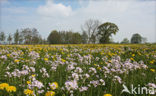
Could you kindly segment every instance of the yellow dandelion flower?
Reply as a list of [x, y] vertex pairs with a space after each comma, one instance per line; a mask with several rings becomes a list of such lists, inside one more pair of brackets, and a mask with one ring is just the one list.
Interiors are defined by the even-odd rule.
[[8, 86], [6, 89], [7, 92], [16, 92], [16, 87], [14, 86]]
[[45, 61], [48, 61], [48, 58], [44, 58]]
[[35, 77], [37, 75], [33, 74], [32, 77]]
[[15, 59], [14, 62], [18, 63], [20, 60]]
[[150, 69], [150, 71], [155, 72], [155, 69]]
[[61, 60], [62, 62], [66, 62], [66, 60], [62, 59]]
[[135, 55], [136, 54], [132, 54], [133, 58]]
[[31, 82], [32, 81], [27, 81], [27, 84], [30, 84]]
[[33, 90], [27, 89], [25, 89], [24, 92], [25, 95], [33, 95]]
[[154, 60], [150, 61], [151, 64], [155, 63], [154, 62]]
[[56, 82], [54, 82], [50, 84], [51, 89], [54, 90], [58, 88], [58, 83]]
[[129, 58], [133, 61], [134, 61], [134, 58]]
[[10, 54], [7, 54], [8, 57], [10, 57]]
[[53, 91], [49, 91], [44, 95], [47, 96], [55, 96], [55, 92]]
[[6, 89], [9, 85], [10, 84], [5, 83], [1, 83], [0, 86], [1, 91], [2, 90]]
[[105, 94], [102, 96], [113, 96], [110, 94]]
[[97, 69], [101, 70], [101, 67], [97, 67]]

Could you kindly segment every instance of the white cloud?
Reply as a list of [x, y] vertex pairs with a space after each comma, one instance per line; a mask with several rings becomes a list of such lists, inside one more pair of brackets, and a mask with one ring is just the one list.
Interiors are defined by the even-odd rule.
[[20, 7], [16, 8], [18, 7], [14, 7], [8, 8], [10, 7], [6, 8], [8, 7], [4, 8], [2, 8], [3, 13], [4, 12], [8, 12], [6, 13], [13, 14], [11, 13], [16, 14], [23, 14], [28, 12], [28, 8], [29, 9], [31, 8]]
[[47, 17], [51, 16], [54, 17], [67, 16], [71, 15], [72, 11], [72, 8], [70, 6], [66, 6], [60, 3], [58, 4], [53, 3], [53, 1], [48, 0], [46, 4], [47, 5], [41, 6], [38, 8], [38, 13], [44, 16], [49, 16]]
[[[79, 32], [81, 32], [81, 25], [88, 19], [96, 19], [101, 20], [99, 21], [103, 23], [106, 22], [112, 22], [118, 25], [119, 29], [119, 32], [112, 38], [116, 41], [120, 41], [124, 38], [126, 37], [130, 39], [132, 35], [132, 34], [137, 33], [141, 34], [143, 37], [147, 37], [149, 42], [155, 42], [156, 34], [156, 28], [155, 30], [156, 22], [156, 13], [155, 15], [156, 9], [155, 10], [156, 5], [156, 1], [145, 1], [125, 0], [126, 1], [120, 0], [103, 0], [105, 1], [100, 0], [94, 1], [92, 0], [84, 2], [87, 6], [82, 6], [76, 9], [72, 10], [72, 6], [66, 6], [60, 3], [55, 4], [55, 3], [51, 1], [47, 1], [45, 5], [40, 6], [37, 8], [32, 12], [28, 11], [31, 9], [26, 9], [27, 12], [25, 16], [13, 15], [17, 17], [15, 19], [12, 14], [7, 17], [2, 14], [3, 20], [1, 21], [7, 21], [3, 22], [3, 26], [1, 27], [5, 30], [8, 30], [8, 32], [12, 32], [10, 31], [15, 30], [18, 28], [30, 27], [34, 27], [38, 29], [41, 35], [46, 38], [52, 30], [71, 30]], [[10, 24], [9, 28], [7, 27], [8, 23], [6, 22], [9, 22]], [[13, 28], [15, 29], [10, 29]]]
[[5, 4], [9, 4], [11, 3], [7, 0], [0, 0], [0, 4], [3, 4], [1, 5]]
[[[90, 0], [84, 8], [84, 6], [77, 9], [68, 13], [73, 15], [68, 15], [66, 18], [62, 17], [58, 17], [58, 13], [62, 13], [65, 14], [63, 12], [67, 13], [69, 12], [63, 11], [58, 11], [59, 7], [58, 4], [51, 4], [50, 3], [51, 7], [47, 5], [49, 4], [45, 4], [49, 14], [50, 11], [49, 9], [52, 9], [56, 11], [51, 12], [51, 16], [49, 15], [49, 18], [45, 21], [43, 21], [47, 26], [51, 26], [48, 28], [48, 32], [49, 32], [54, 29], [61, 30], [69, 30], [73, 29], [75, 31], [81, 31], [81, 30], [80, 26], [88, 19], [98, 19], [102, 22], [112, 22], [118, 25], [118, 26], [120, 30], [117, 34], [116, 36], [113, 36], [114, 40], [119, 41], [126, 37], [130, 39], [133, 33], [140, 33], [143, 37], [147, 37], [149, 42], [154, 42], [156, 37], [155, 35], [155, 31], [156, 31], [154, 27], [156, 24], [154, 21], [155, 20], [154, 9], [153, 9], [155, 5], [152, 3], [155, 3], [155, 1], [143, 1], [141, 2], [133, 0], [124, 1], [120, 0], [114, 1], [116, 0], [109, 0], [105, 1], [99, 0], [96, 1]], [[52, 7], [54, 5], [58, 6], [56, 7]], [[55, 15], [55, 18], [53, 18], [53, 15]], [[148, 26], [147, 23], [150, 22], [150, 23]], [[63, 6], [65, 5], [60, 4]], [[44, 30], [46, 30], [45, 27]]]

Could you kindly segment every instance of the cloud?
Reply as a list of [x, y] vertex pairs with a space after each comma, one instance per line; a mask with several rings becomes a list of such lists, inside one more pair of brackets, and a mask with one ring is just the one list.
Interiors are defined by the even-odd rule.
[[[113, 37], [115, 41], [120, 41], [124, 38], [126, 37], [129, 39], [131, 38], [132, 34], [137, 33], [141, 34], [143, 37], [147, 37], [148, 38], [150, 42], [155, 40], [156, 37], [154, 32], [156, 31], [154, 26], [156, 26], [155, 21], [155, 16], [154, 11], [155, 5], [155, 1], [142, 1], [130, 0], [126, 1], [118, 0], [107, 0], [103, 1], [101, 0], [93, 1], [95, 0], [91, 0], [86, 3], [87, 2], [83, 2], [87, 5], [84, 8], [84, 6], [72, 11], [71, 11], [68, 13], [73, 15], [64, 15], [62, 14], [63, 12], [67, 13], [69, 12], [64, 11], [58, 11], [59, 7], [58, 4], [53, 4], [55, 3], [50, 4], [51, 6], [56, 5], [57, 7], [48, 8], [48, 4], [45, 5], [48, 10], [48, 13], [51, 13], [51, 15], [48, 14], [49, 18], [43, 20], [42, 22], [48, 26], [49, 26], [48, 31], [49, 29], [49, 32], [54, 29], [61, 30], [70, 30], [72, 29], [79, 32], [81, 31], [81, 25], [88, 19], [97, 19], [101, 21], [102, 23], [107, 22], [112, 22], [118, 25], [118, 26], [120, 30], [115, 37], [114, 35]], [[64, 16], [66, 16], [66, 18], [57, 16], [59, 12]], [[50, 12], [49, 8], [50, 9], [57, 10], [57, 11]], [[147, 25], [148, 22], [150, 22], [151, 23]], [[52, 24], [51, 22], [56, 22]], [[45, 11], [42, 13], [45, 14]], [[64, 6], [63, 4], [60, 5]], [[46, 30], [46, 28], [43, 29]]]
[[6, 8], [2, 8], [2, 11], [5, 13], [6, 12], [10, 14], [24, 14], [28, 12], [29, 11], [27, 10], [31, 8], [19, 7], [12, 7], [8, 8], [10, 7], [4, 7]]
[[0, 4], [4, 5], [5, 4], [9, 4], [11, 3], [7, 0], [0, 0]]
[[58, 4], [53, 3], [53, 1], [49, 0], [48, 0], [46, 4], [47, 5], [41, 6], [39, 6], [38, 10], [37, 8], [38, 13], [44, 16], [49, 16], [47, 17], [51, 16], [54, 17], [69, 16], [72, 14], [72, 8], [70, 6], [66, 6], [60, 3]]
[[[13, 8], [8, 10], [10, 10], [11, 11], [6, 11], [2, 9], [6, 14], [3, 13], [1, 17], [2, 17], [2, 27], [4, 31], [12, 32], [12, 30], [16, 30], [18, 28], [34, 27], [38, 29], [41, 35], [46, 38], [52, 30], [72, 30], [77, 32], [81, 32], [81, 25], [83, 25], [86, 20], [91, 19], [96, 19], [101, 20], [99, 21], [103, 23], [106, 22], [112, 22], [119, 26], [119, 32], [112, 38], [116, 41], [120, 41], [124, 38], [126, 37], [129, 39], [131, 38], [132, 34], [137, 33], [141, 34], [143, 37], [147, 37], [149, 42], [154, 42], [156, 37], [156, 33], [155, 35], [156, 29], [155, 30], [156, 22], [156, 16], [155, 11], [156, 13], [155, 5], [156, 1], [146, 1], [126, 0], [127, 1], [119, 0], [103, 0], [105, 1], [99, 0], [96, 1], [92, 0], [88, 0], [90, 1], [81, 2], [83, 6], [77, 7], [79, 8], [74, 9], [73, 5], [71, 4], [67, 6], [62, 2], [60, 3], [55, 3], [52, 1], [48, 1], [43, 5], [38, 5], [38, 7], [32, 9], [26, 6], [23, 6], [26, 8], [22, 8], [22, 6], [18, 7], [13, 6], [8, 8]], [[9, 13], [13, 12], [13, 9], [17, 11], [13, 14], [15, 15], [9, 14]], [[24, 15], [22, 12], [22, 9], [24, 13], [24, 9], [26, 13]], [[23, 15], [21, 17], [20, 13], [20, 11]]]

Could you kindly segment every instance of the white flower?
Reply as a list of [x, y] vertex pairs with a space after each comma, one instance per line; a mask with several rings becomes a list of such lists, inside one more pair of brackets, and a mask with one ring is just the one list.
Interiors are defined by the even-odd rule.
[[156, 84], [152, 83], [148, 83], [148, 86], [151, 87], [156, 88]]
[[88, 87], [84, 86], [83, 86], [80, 88], [79, 89], [80, 92], [87, 91], [88, 89]]
[[78, 89], [78, 85], [76, 80], [72, 80], [74, 81], [67, 81], [65, 82], [65, 86], [68, 91], [73, 90], [74, 90]]

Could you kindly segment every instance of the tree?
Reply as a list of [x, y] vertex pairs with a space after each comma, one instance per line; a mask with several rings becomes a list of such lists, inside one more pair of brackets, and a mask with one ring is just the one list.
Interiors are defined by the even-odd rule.
[[65, 44], [71, 44], [72, 42], [72, 38], [73, 40], [72, 35], [73, 37], [73, 32], [72, 31], [68, 31], [66, 32], [65, 33]]
[[98, 31], [99, 41], [101, 43], [109, 43], [110, 41], [110, 36], [111, 38], [112, 34], [116, 34], [119, 30], [117, 25], [113, 23], [107, 22], [102, 24], [98, 27]]
[[86, 32], [84, 30], [81, 37], [82, 39], [82, 43], [85, 44], [87, 43], [87, 40], [88, 36]]
[[83, 41], [82, 40], [80, 33], [76, 32], [78, 33], [73, 33], [72, 36], [72, 44], [79, 44]]
[[131, 43], [136, 44], [138, 44], [142, 42], [142, 38], [140, 34], [136, 33], [137, 34], [133, 34], [131, 39]]
[[24, 28], [26, 29], [22, 29], [21, 33], [23, 37], [24, 43], [27, 44], [31, 44], [32, 32], [30, 28]]
[[21, 37], [20, 41], [24, 41], [25, 44], [39, 44], [40, 43], [41, 35], [40, 37], [39, 33], [36, 28], [31, 28], [33, 29], [27, 28], [26, 28], [22, 30], [20, 34], [22, 35], [20, 35]]
[[33, 27], [32, 32], [31, 44], [40, 44], [42, 41], [42, 39], [40, 35], [39, 34], [39, 33], [35, 27], [34, 29]]
[[3, 41], [1, 42], [5, 41], [5, 39], [6, 37], [4, 32], [1, 32], [0, 35], [0, 41]]
[[15, 44], [19, 44], [20, 36], [20, 32], [19, 34], [18, 28], [14, 34], [14, 40]]
[[97, 20], [94, 20], [90, 19], [86, 21], [84, 25], [83, 25], [81, 29], [82, 29], [82, 31], [87, 33], [87, 38], [88, 36], [87, 40], [88, 38], [87, 43], [91, 44], [89, 43], [95, 43], [96, 41], [96, 39], [97, 29], [100, 24], [101, 23]]
[[12, 37], [10, 33], [7, 39], [7, 40], [9, 43], [10, 44], [12, 40]]
[[60, 33], [55, 30], [53, 30], [50, 34], [47, 39], [50, 44], [61, 44], [61, 37]]
[[128, 44], [129, 42], [130, 41], [126, 38], [124, 38], [122, 42], [121, 40], [121, 44]]

